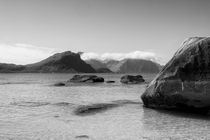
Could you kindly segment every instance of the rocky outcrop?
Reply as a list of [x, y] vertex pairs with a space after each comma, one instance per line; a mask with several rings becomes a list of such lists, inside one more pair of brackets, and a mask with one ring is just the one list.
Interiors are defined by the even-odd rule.
[[73, 78], [72, 78], [67, 82], [81, 83], [85, 83], [83, 82], [87, 83], [91, 83], [104, 82], [104, 78], [96, 76], [97, 75], [74, 75]]
[[184, 42], [181, 48], [177, 51], [172, 59], [166, 64], [162, 70], [158, 75], [148, 86], [146, 90], [141, 97], [145, 106], [155, 108], [180, 109], [195, 110], [199, 111], [204, 112], [210, 109], [210, 37], [193, 37], [195, 38], [190, 38]]
[[134, 76], [130, 75], [126, 75], [122, 77], [121, 78], [120, 82], [126, 84], [136, 84], [141, 83], [145, 81], [141, 75]]

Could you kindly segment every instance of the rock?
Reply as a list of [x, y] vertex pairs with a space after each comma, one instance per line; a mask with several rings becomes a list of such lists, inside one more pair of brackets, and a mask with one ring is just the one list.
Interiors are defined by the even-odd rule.
[[81, 116], [88, 115], [94, 115], [94, 114], [102, 112], [110, 109], [116, 107], [120, 106], [119, 105], [115, 103], [96, 103], [98, 104], [86, 105], [82, 105], [75, 109], [74, 113], [77, 115]]
[[177, 51], [172, 59], [166, 64], [162, 70], [158, 75], [148, 86], [146, 90], [141, 97], [145, 106], [155, 108], [180, 109], [188, 110], [199, 112], [207, 112], [210, 108], [210, 37], [193, 37], [195, 38], [190, 38], [184, 42], [181, 48]]
[[69, 82], [84, 82], [93, 83], [100, 82], [104, 82], [104, 78], [96, 76], [97, 75], [74, 75], [72, 79], [69, 80]]
[[65, 86], [67, 84], [60, 82], [59, 83], [55, 83], [54, 86]]
[[134, 76], [130, 75], [126, 75], [122, 77], [121, 78], [120, 82], [122, 83], [129, 84], [136, 84], [141, 83], [145, 81], [141, 75]]
[[93, 79], [93, 82], [104, 82], [104, 78], [101, 77], [97, 77]]
[[106, 83], [115, 83], [115, 81], [109, 80], [110, 81], [106, 81]]

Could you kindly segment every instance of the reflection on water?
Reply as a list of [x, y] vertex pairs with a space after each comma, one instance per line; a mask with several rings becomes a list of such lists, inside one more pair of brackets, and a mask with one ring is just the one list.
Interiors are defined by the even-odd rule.
[[[67, 74], [1, 74], [0, 83], [11, 83], [9, 84], [0, 84], [0, 139], [25, 140], [35, 140], [39, 139], [44, 140], [76, 140], [80, 139], [101, 140], [139, 140], [144, 139], [148, 140], [165, 139], [206, 139], [210, 137], [209, 130], [210, 132], [210, 117], [193, 114], [188, 113], [149, 109], [143, 107], [140, 97], [144, 90], [146, 85], [124, 85], [119, 82], [121, 75], [101, 75], [107, 80], [113, 80], [117, 82], [109, 84], [106, 83], [100, 84], [74, 84], [64, 87], [56, 87], [52, 86], [54, 83], [68, 80], [73, 75]], [[155, 75], [144, 75], [148, 83]]]

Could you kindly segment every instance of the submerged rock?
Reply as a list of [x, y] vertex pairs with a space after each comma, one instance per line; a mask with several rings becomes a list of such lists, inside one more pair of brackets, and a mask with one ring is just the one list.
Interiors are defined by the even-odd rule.
[[56, 83], [55, 82], [54, 86], [65, 86], [67, 84], [60, 82]]
[[74, 112], [75, 114], [81, 116], [92, 115], [97, 113], [102, 112], [115, 107], [117, 107], [120, 105], [113, 103], [97, 103], [99, 104], [86, 105], [82, 105], [77, 108], [76, 109]]
[[190, 38], [184, 42], [182, 46], [175, 54], [173, 58], [169, 61], [158, 75], [148, 86], [146, 90], [141, 97], [145, 106], [155, 108], [179, 109], [190, 110], [200, 112], [207, 112], [210, 108], [210, 37], [193, 37], [195, 38]]
[[110, 81], [106, 81], [106, 83], [115, 83], [115, 81], [109, 80]]
[[77, 107], [74, 111], [75, 115], [84, 116], [90, 115], [94, 115], [98, 113], [103, 113], [101, 112], [107, 111], [111, 109], [125, 105], [139, 104], [140, 103], [135, 101], [129, 100], [116, 100], [114, 101], [110, 102], [112, 103], [98, 103], [87, 105], [81, 105]]
[[104, 78], [103, 77], [99, 77], [95, 75], [74, 75], [73, 78], [68, 81], [69, 82], [82, 82], [93, 83], [100, 82], [104, 82]]
[[126, 75], [122, 77], [121, 78], [120, 82], [122, 83], [129, 84], [136, 84], [141, 83], [145, 81], [141, 75], [134, 76], [130, 75]]
[[89, 136], [87, 135], [80, 135], [75, 137], [77, 139], [89, 139]]

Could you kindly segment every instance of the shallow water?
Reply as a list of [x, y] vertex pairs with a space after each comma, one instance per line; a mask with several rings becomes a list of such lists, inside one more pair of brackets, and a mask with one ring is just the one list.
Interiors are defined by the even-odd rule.
[[[87, 84], [74, 84], [64, 87], [57, 87], [53, 86], [54, 83], [59, 82], [66, 81], [74, 75], [69, 74], [0, 74], [0, 139], [3, 140], [55, 140], [77, 140], [81, 139], [100, 140], [137, 140], [146, 139], [150, 140], [163, 139], [206, 139], [210, 138], [210, 117], [180, 112], [165, 111], [148, 109], [143, 107], [140, 97], [144, 90], [145, 90], [146, 84], [133, 85], [125, 85], [120, 83], [119, 80], [122, 75], [101, 75], [107, 80], [115, 80], [117, 83]], [[144, 75], [147, 82], [151, 81], [154, 75]]]

